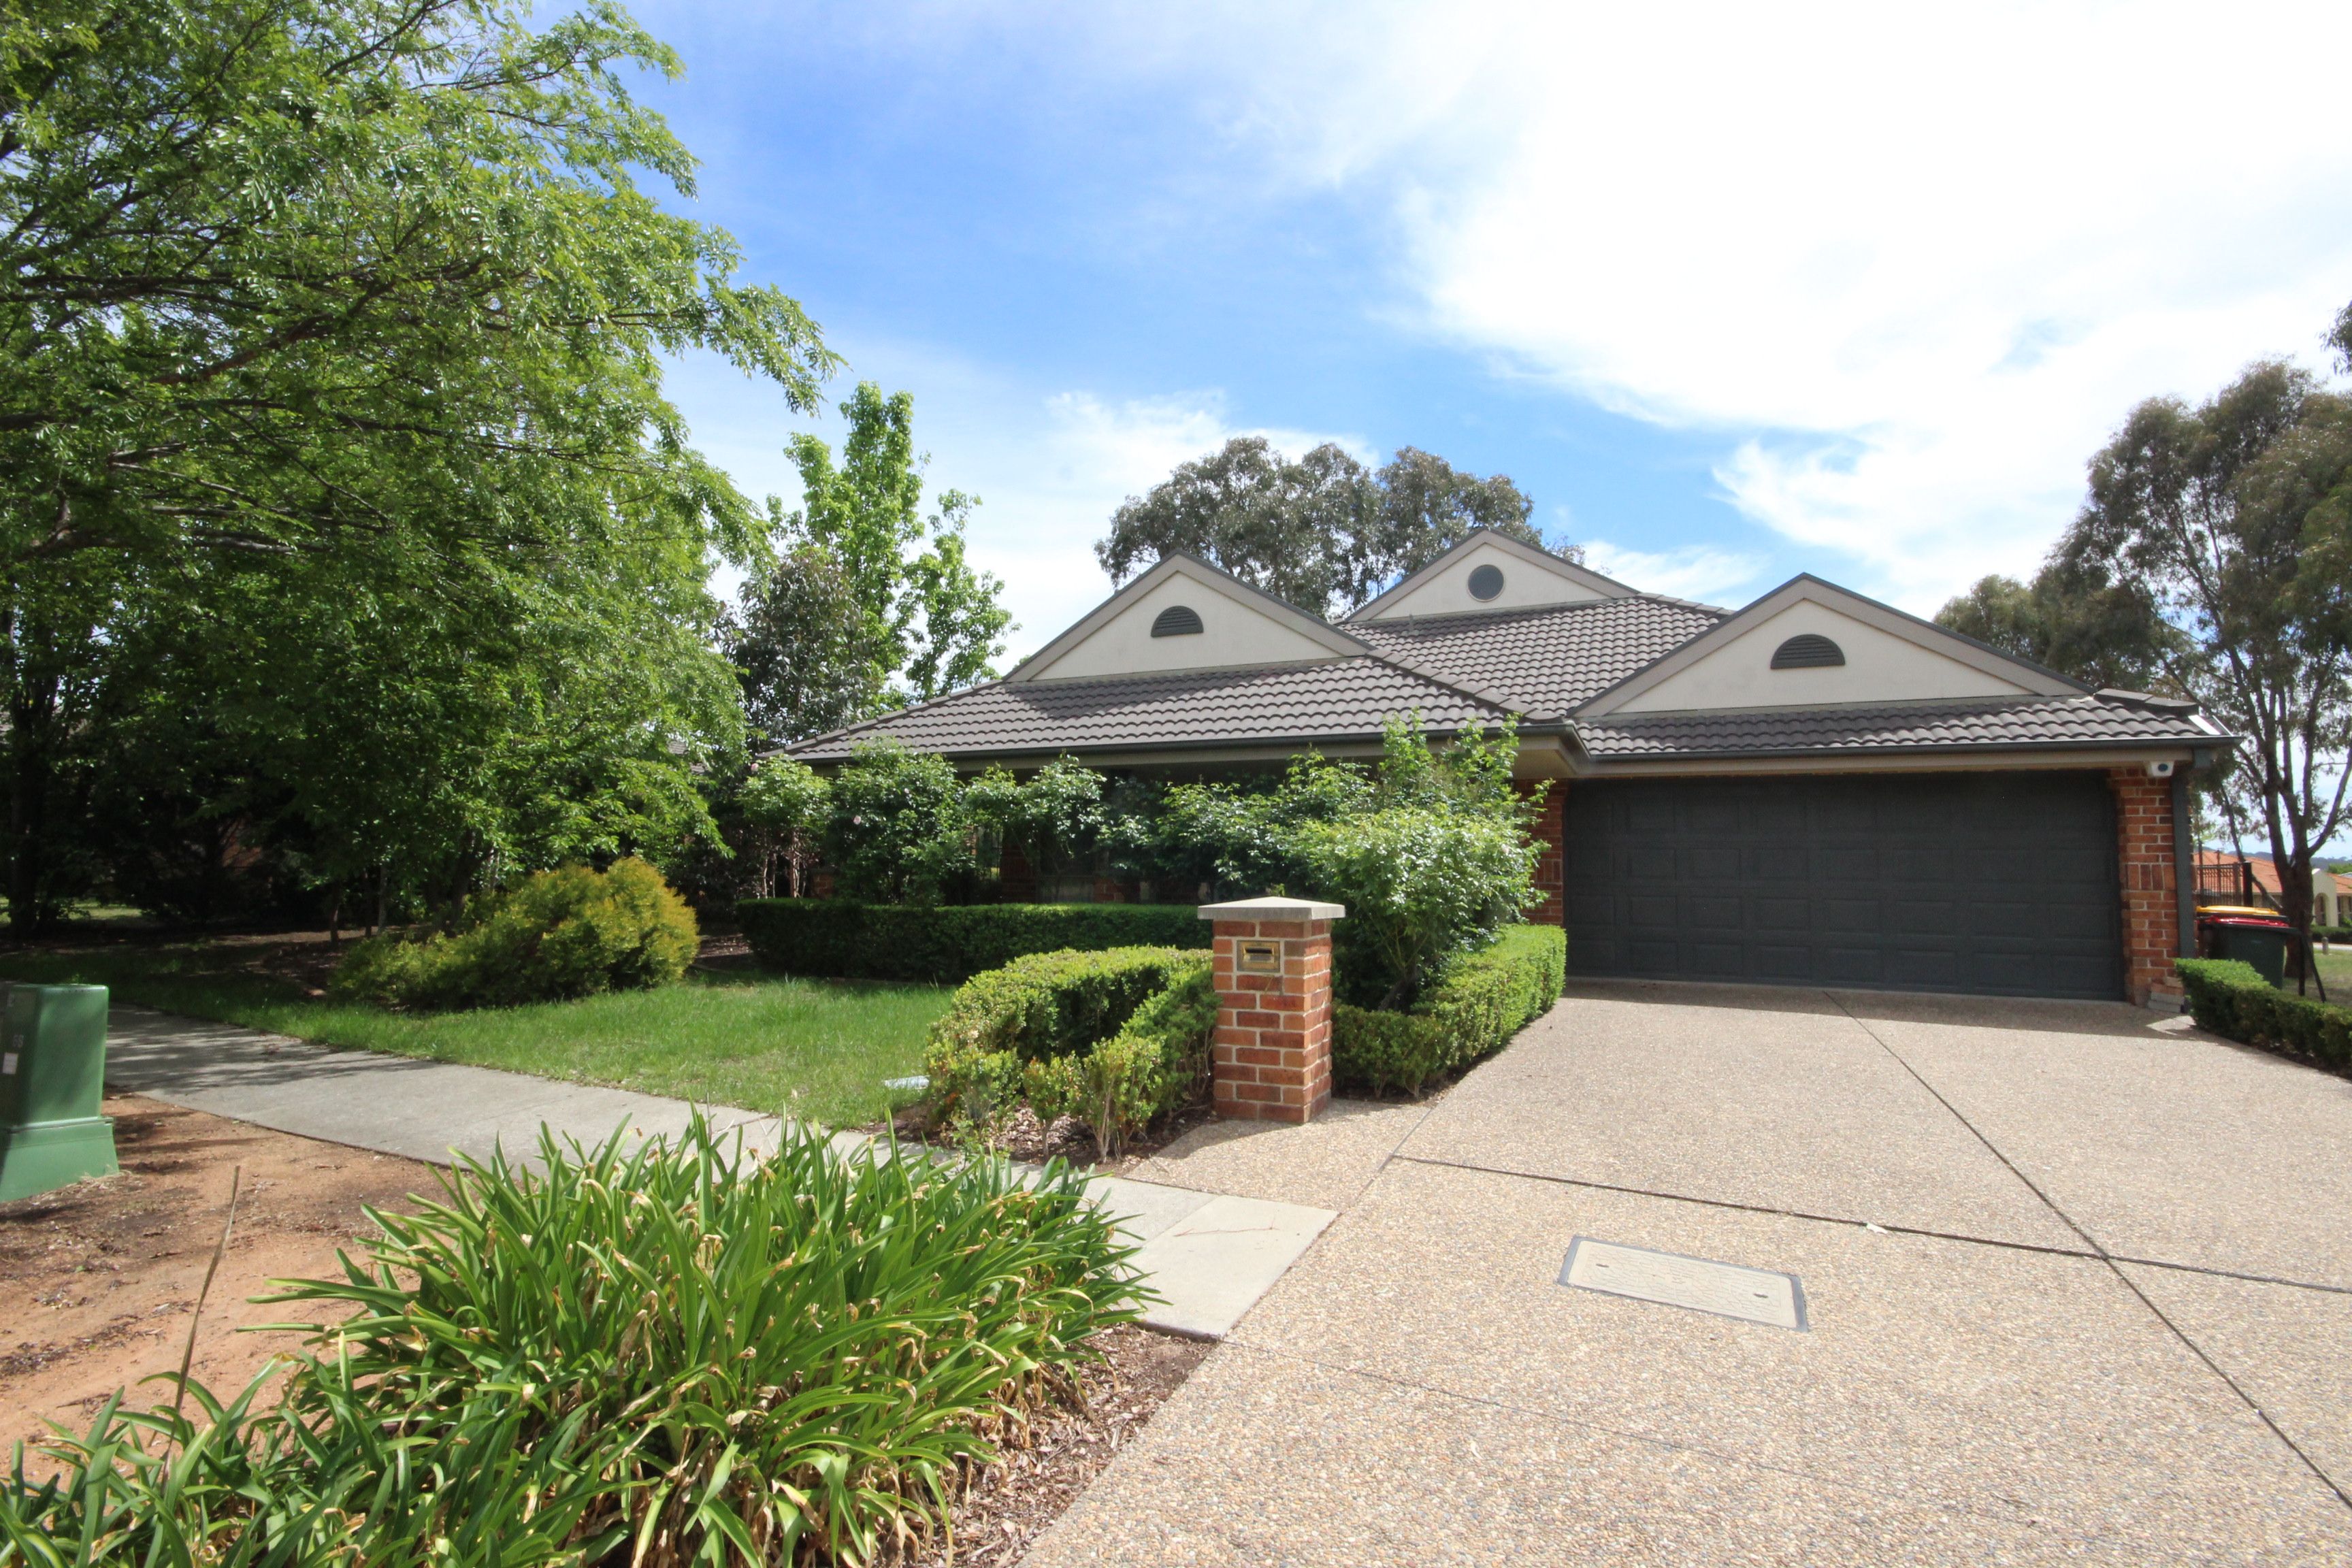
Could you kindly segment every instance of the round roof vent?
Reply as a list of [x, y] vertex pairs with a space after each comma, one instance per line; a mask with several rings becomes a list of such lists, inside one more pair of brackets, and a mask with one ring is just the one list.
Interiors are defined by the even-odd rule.
[[1188, 605], [1175, 605], [1163, 609], [1154, 619], [1150, 635], [1154, 638], [1202, 634], [1204, 630], [1202, 620], [1197, 612]]
[[1505, 584], [1504, 574], [1494, 564], [1483, 564], [1475, 569], [1469, 575], [1467, 584], [1470, 593], [1476, 599], [1483, 602], [1492, 600], [1498, 596]]
[[1842, 667], [1847, 662], [1840, 646], [1827, 637], [1815, 634], [1802, 634], [1789, 638], [1778, 647], [1769, 663], [1773, 669]]

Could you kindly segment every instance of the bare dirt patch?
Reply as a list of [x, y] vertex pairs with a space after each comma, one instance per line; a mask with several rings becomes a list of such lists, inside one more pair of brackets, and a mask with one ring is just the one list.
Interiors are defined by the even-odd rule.
[[0, 1205], [0, 1299], [21, 1303], [0, 1321], [0, 1460], [19, 1440], [32, 1446], [50, 1435], [45, 1420], [83, 1431], [110, 1393], [128, 1386], [132, 1405], [168, 1402], [170, 1386], [139, 1380], [176, 1371], [204, 1272], [220, 1236], [234, 1167], [243, 1165], [243, 1188], [231, 1240], [204, 1310], [193, 1371], [196, 1378], [224, 1395], [240, 1390], [272, 1353], [294, 1347], [299, 1335], [239, 1333], [243, 1327], [306, 1317], [305, 1309], [252, 1304], [272, 1279], [327, 1276], [338, 1270], [337, 1251], [373, 1233], [362, 1206], [401, 1207], [409, 1194], [438, 1192], [432, 1168], [414, 1162], [284, 1134], [128, 1095], [108, 1099], [122, 1174]]
[[946, 1536], [935, 1536], [908, 1560], [911, 1568], [947, 1568], [947, 1564], [1012, 1564], [1018, 1561], [1036, 1536], [1061, 1516], [1103, 1468], [1140, 1432], [1160, 1405], [1177, 1390], [1213, 1347], [1127, 1325], [1096, 1337], [1107, 1362], [1081, 1373], [1086, 1409], [1054, 1408], [1034, 1418], [1027, 1447], [1007, 1448], [1003, 1460], [974, 1475], [952, 1513], [953, 1552]]

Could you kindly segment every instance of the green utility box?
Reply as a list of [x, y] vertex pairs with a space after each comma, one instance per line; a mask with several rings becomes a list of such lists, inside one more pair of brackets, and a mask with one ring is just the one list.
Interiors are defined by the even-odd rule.
[[8, 985], [0, 1010], [0, 1202], [31, 1196], [87, 1178], [118, 1172], [111, 1121], [99, 1113], [103, 1087], [109, 993], [102, 985]]

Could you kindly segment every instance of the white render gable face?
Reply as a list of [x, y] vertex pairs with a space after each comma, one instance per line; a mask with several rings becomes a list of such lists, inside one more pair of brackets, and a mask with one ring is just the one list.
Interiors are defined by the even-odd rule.
[[1369, 605], [1352, 618], [1380, 620], [1579, 604], [1625, 595], [1629, 590], [1549, 554], [1499, 536], [1488, 534], [1475, 537]]
[[1717, 629], [1586, 706], [1586, 714], [1704, 711], [1762, 708], [1850, 706], [2078, 693], [2083, 688], [1829, 584], [1801, 579], [1763, 598]]
[[1009, 675], [1013, 681], [1066, 679], [1303, 663], [1353, 656], [1365, 651], [1360, 644], [1318, 621], [1185, 558], [1165, 560]]

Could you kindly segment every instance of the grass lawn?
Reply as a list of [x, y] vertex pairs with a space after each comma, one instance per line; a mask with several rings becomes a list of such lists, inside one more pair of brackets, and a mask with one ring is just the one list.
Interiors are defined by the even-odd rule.
[[2352, 947], [2338, 945], [2331, 951], [2323, 949], [2315, 954], [2319, 977], [2326, 984], [2329, 1001], [2352, 1005]]
[[336, 1045], [472, 1064], [794, 1115], [836, 1128], [873, 1121], [886, 1111], [881, 1079], [919, 1072], [925, 1035], [952, 994], [943, 986], [699, 975], [677, 986], [561, 1003], [448, 1014], [404, 1015], [319, 1000], [269, 963], [283, 948], [232, 943], [124, 944], [60, 951], [33, 949], [0, 953], [0, 980], [108, 984], [117, 999]]

